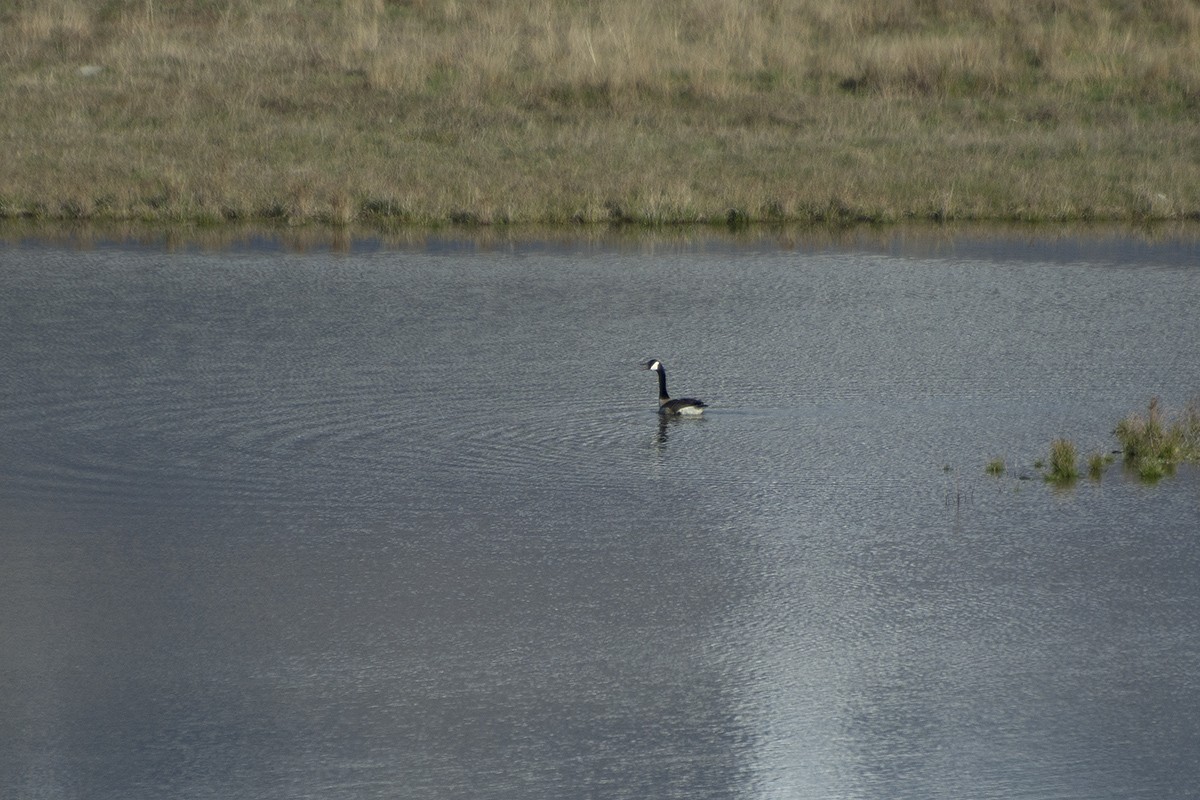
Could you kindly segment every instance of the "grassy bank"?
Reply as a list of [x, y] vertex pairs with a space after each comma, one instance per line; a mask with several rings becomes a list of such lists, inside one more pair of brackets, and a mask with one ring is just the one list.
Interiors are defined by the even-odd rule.
[[459, 0], [265, 0], [256, 4], [229, 0], [26, 0], [0, 6], [0, 217], [217, 222], [232, 220], [382, 224], [634, 222], [638, 223], [796, 221], [1200, 219], [1200, 7], [1188, 0], [1133, 2], [974, 0], [941, 3], [917, 0], [708, 0], [509, 3]]

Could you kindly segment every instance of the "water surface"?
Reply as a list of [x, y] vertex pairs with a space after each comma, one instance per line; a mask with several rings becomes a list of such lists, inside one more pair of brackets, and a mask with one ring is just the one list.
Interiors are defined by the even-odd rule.
[[[1186, 798], [1200, 782], [1200, 480], [1194, 467], [1150, 486], [1112, 466], [1101, 480], [1056, 491], [1032, 467], [1056, 436], [1069, 435], [1083, 452], [1111, 450], [1113, 423], [1155, 395], [1176, 409], [1200, 391], [1196, 317], [1200, 280], [1195, 243], [1114, 238], [1052, 241], [1009, 237], [790, 248], [766, 241], [633, 245], [540, 243], [483, 248], [460, 242], [298, 253], [267, 245], [203, 253], [111, 244], [80, 251], [37, 243], [0, 245], [0, 768], [0, 795], [27, 798], [1090, 798]], [[672, 392], [704, 398], [712, 407], [702, 420], [662, 421], [655, 412], [655, 377], [636, 366], [650, 356], [666, 362]], [[995, 456], [1010, 466], [1000, 479], [982, 469]]]

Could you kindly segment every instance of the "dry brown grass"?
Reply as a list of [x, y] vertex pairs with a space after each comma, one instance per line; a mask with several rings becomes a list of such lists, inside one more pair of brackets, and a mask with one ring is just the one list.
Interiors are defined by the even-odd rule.
[[736, 3], [713, 0], [506, 3], [483, 0], [267, 0], [262, 1], [24, 0], [0, 9], [0, 216], [213, 221], [260, 218], [341, 225], [363, 219], [410, 223], [706, 222], [937, 219], [1200, 219], [1200, 6], [1189, 1], [981, 0], [761, 0]]

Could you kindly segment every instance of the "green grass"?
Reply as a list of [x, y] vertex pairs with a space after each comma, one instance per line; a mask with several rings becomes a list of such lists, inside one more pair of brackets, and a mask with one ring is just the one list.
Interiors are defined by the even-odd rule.
[[265, 0], [260, 3], [28, 0], [0, 5], [0, 217], [225, 224], [260, 221], [341, 226], [680, 224], [822, 223], [985, 220], [1062, 221], [1200, 219], [1200, 6], [1188, 0], [1133, 2], [974, 0], [958, 3], [778, 0], [518, 4], [453, 0]]
[[989, 474], [998, 476], [1004, 474], [1006, 468], [1004, 460], [1001, 458], [996, 458], [988, 462], [984, 470]]

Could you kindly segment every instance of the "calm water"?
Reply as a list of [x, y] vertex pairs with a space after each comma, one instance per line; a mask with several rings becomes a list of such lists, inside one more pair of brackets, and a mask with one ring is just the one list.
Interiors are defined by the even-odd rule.
[[[968, 240], [786, 249], [771, 244], [525, 245], [486, 250], [465, 243], [298, 254], [270, 246], [212, 253], [115, 246], [78, 251], [47, 245], [0, 245], [0, 796], [16, 798], [821, 798], [1147, 798], [1191, 798], [1200, 782], [1200, 470], [1145, 486], [1114, 465], [1101, 480], [1054, 491], [1031, 466], [1061, 434], [1087, 452], [1113, 448], [1112, 424], [1156, 394], [1176, 409], [1200, 391], [1200, 250], [1194, 242]], [[667, 364], [671, 390], [710, 402], [705, 419], [662, 423], [655, 412], [655, 377], [636, 366], [653, 355]], [[1000, 479], [982, 469], [996, 455], [1010, 464]]]

